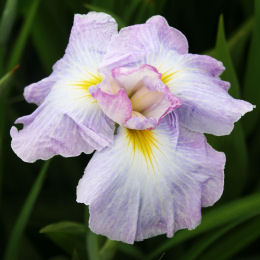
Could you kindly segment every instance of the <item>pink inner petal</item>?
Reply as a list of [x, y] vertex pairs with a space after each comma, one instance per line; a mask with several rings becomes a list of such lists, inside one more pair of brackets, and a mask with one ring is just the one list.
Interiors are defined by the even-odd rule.
[[[181, 105], [181, 101], [173, 94], [169, 90], [167, 86], [162, 83], [161, 79], [161, 75], [156, 68], [146, 64], [134, 69], [130, 68], [118, 68], [113, 71], [113, 76], [126, 90], [131, 101], [133, 110], [135, 112], [141, 113], [144, 118], [148, 119], [152, 119], [152, 124], [147, 125], [147, 128], [152, 128], [156, 127], [159, 123], [161, 118], [171, 111], [175, 109]], [[142, 117], [138, 116], [138, 122], [138, 126]], [[128, 123], [128, 127], [133, 128], [133, 125]], [[157, 123], [155, 126], [153, 121], [156, 119]], [[147, 120], [143, 120], [147, 122]]]
[[117, 123], [121, 125], [125, 123], [131, 116], [132, 112], [132, 106], [131, 102], [128, 97], [126, 92], [123, 88], [119, 87], [118, 83], [109, 78], [102, 81], [102, 83], [98, 86], [91, 88], [91, 93], [94, 98], [97, 99], [97, 102], [105, 114], [111, 119]]
[[90, 92], [97, 101], [106, 115], [119, 124], [132, 129], [152, 129], [156, 127], [164, 116], [181, 105], [181, 101], [169, 91], [168, 87], [161, 82], [161, 74], [153, 67], [149, 65], [143, 65], [138, 68], [117, 68], [112, 71], [112, 77], [108, 74], [100, 85], [90, 89]]
[[130, 68], [122, 67], [116, 68], [112, 70], [112, 75], [124, 88], [127, 92], [128, 96], [130, 97], [140, 88], [142, 84], [142, 80], [146, 77], [152, 78], [155, 79], [159, 79], [161, 78], [161, 74], [157, 71], [157, 69], [149, 65], [146, 64], [134, 69]]

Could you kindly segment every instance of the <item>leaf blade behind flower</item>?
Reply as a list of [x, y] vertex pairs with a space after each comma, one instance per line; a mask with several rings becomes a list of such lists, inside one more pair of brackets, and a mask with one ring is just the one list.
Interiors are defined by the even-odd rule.
[[[208, 138], [209, 142], [212, 142], [213, 147], [224, 151], [227, 157], [226, 169], [225, 170], [226, 178], [225, 185], [226, 191], [224, 195], [230, 198], [237, 197], [243, 190], [247, 179], [248, 155], [245, 139], [245, 137], [241, 122], [237, 122], [231, 134], [227, 136], [217, 137], [209, 136]], [[229, 93], [235, 98], [240, 98], [240, 89], [239, 84], [234, 67], [232, 62], [231, 57], [225, 35], [223, 16], [220, 16], [215, 51], [214, 49], [214, 54], [215, 58], [223, 62], [226, 69], [221, 76], [222, 79], [231, 83], [231, 87]]]
[[15, 20], [16, 15], [17, 3], [19, 1], [15, 0], [7, 0], [0, 20], [0, 76], [3, 72], [3, 66], [4, 66], [3, 62], [5, 55], [6, 47], [9, 37], [11, 31]]
[[18, 253], [18, 249], [20, 240], [27, 224], [32, 211], [34, 205], [41, 189], [49, 166], [50, 161], [46, 161], [43, 166], [33, 186], [32, 187], [23, 207], [19, 215], [11, 233], [10, 236], [6, 249], [5, 254], [3, 259], [6, 260], [13, 260], [17, 259]]
[[30, 32], [34, 19], [35, 16], [40, 3], [40, 0], [34, 0], [31, 5], [29, 10], [25, 18], [24, 23], [19, 34], [12, 51], [9, 60], [7, 68], [10, 70], [13, 67], [19, 63], [21, 57], [27, 40], [30, 33]]
[[[244, 97], [250, 102], [256, 105], [260, 105], [260, 87], [259, 89], [260, 75], [259, 71], [260, 65], [260, 28], [260, 1], [255, 0], [255, 12], [253, 29], [253, 33], [250, 47], [248, 60], [246, 68], [244, 87]], [[245, 120], [245, 129], [247, 134], [251, 134], [258, 123], [259, 125], [260, 119], [259, 121], [260, 116], [259, 109], [254, 109], [250, 114]]]
[[208, 250], [202, 255], [198, 258], [202, 260], [213, 259], [217, 255], [219, 260], [229, 259], [237, 253], [246, 247], [260, 236], [260, 216], [256, 216], [255, 218], [251, 219], [245, 223], [236, 228], [231, 230], [225, 235], [224, 239], [220, 239]]
[[86, 257], [85, 252], [85, 245], [84, 241], [85, 233], [85, 229], [84, 225], [76, 222], [68, 221], [62, 221], [55, 223], [51, 224], [44, 227], [40, 230], [40, 233], [45, 234], [51, 241], [57, 245], [66, 252], [73, 256], [75, 254], [76, 254], [78, 258], [83, 259]]
[[197, 236], [206, 232], [214, 229], [238, 219], [247, 216], [248, 214], [252, 217], [260, 214], [260, 193], [255, 193], [253, 195], [227, 203], [217, 208], [214, 208], [205, 214], [203, 215], [202, 222], [199, 227], [191, 231], [186, 230], [180, 231], [172, 238], [168, 240], [157, 248], [154, 249], [153, 252], [148, 255], [145, 259], [150, 260], [155, 258], [165, 251], [177, 245]]
[[0, 80], [0, 205], [2, 202], [2, 190], [3, 184], [2, 186], [3, 181], [4, 169], [4, 140], [5, 124], [7, 105], [7, 101], [6, 96], [7, 98], [8, 92], [9, 82], [15, 72], [19, 67], [19, 65], [17, 65], [10, 71], [3, 76]]
[[[190, 248], [182, 255], [181, 259], [186, 259], [191, 260], [200, 259], [199, 257], [204, 253], [202, 252], [207, 252], [207, 249], [211, 248], [219, 239], [225, 237], [227, 233], [245, 223], [247, 219], [252, 219], [251, 215], [249, 213], [249, 215], [239, 219], [231, 222], [230, 224], [226, 225], [219, 229], [213, 230], [210, 234], [206, 233], [203, 237], [195, 241], [194, 242]], [[218, 255], [217, 251], [216, 253], [215, 251], [215, 255]]]

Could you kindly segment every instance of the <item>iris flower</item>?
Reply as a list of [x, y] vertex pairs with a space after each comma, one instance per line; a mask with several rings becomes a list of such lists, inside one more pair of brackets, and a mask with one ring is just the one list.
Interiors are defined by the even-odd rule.
[[86, 15], [75, 15], [74, 22], [65, 56], [54, 65], [52, 75], [25, 88], [24, 95], [27, 101], [37, 104], [38, 108], [30, 115], [19, 118], [15, 123], [21, 123], [25, 126], [19, 131], [13, 126], [11, 130], [12, 147], [16, 154], [26, 162], [33, 162], [38, 159], [46, 160], [57, 154], [67, 157], [95, 151], [77, 188], [77, 201], [89, 205], [90, 216], [89, 223], [91, 230], [115, 240], [131, 243], [162, 234], [172, 237], [176, 231], [184, 228], [193, 229], [201, 223], [201, 208], [213, 205], [220, 197], [223, 191], [225, 155], [215, 150], [208, 144], [204, 134], [226, 135], [231, 132], [236, 121], [253, 107], [250, 103], [232, 98], [228, 93], [229, 83], [221, 80], [219, 76], [224, 69], [222, 63], [208, 56], [188, 54], [188, 41], [181, 32], [169, 26], [162, 16], [154, 16], [145, 23], [124, 28], [117, 32], [117, 23], [108, 14], [91, 12]]

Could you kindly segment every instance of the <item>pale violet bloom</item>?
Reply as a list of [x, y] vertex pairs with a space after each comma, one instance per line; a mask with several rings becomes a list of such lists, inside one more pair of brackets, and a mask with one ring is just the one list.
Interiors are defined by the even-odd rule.
[[184, 35], [176, 29], [169, 27], [165, 19], [159, 16], [154, 16], [145, 23], [124, 28], [118, 34], [116, 22], [107, 14], [91, 12], [87, 15], [76, 15], [65, 56], [54, 65], [53, 72], [49, 77], [24, 89], [27, 102], [34, 102], [39, 106], [32, 115], [20, 118], [15, 122], [24, 124], [24, 128], [18, 131], [14, 126], [11, 130], [13, 150], [25, 161], [33, 162], [38, 159], [47, 159], [57, 154], [64, 156], [76, 156], [82, 152], [87, 153], [97, 150], [89, 163], [77, 188], [77, 201], [89, 205], [90, 216], [89, 223], [91, 230], [115, 240], [131, 243], [161, 234], [172, 237], [177, 230], [186, 228], [193, 229], [201, 222], [201, 208], [213, 205], [220, 197], [223, 191], [225, 155], [209, 146], [203, 132], [218, 135], [230, 134], [235, 122], [245, 113], [252, 110], [253, 106], [247, 102], [232, 98], [227, 92], [229, 84], [218, 77], [224, 69], [222, 63], [208, 56], [188, 54], [188, 44]]
[[99, 150], [113, 143], [114, 127], [114, 122], [105, 116], [88, 90], [90, 86], [98, 84], [102, 81], [102, 77], [98, 70], [99, 65], [102, 61], [108, 45], [112, 36], [117, 34], [117, 25], [114, 19], [108, 15], [103, 13], [96, 13], [92, 12], [87, 15], [75, 15], [74, 22], [71, 32], [70, 39], [63, 58], [57, 61], [53, 67], [53, 71], [51, 75], [38, 82], [27, 86], [24, 91], [24, 96], [27, 102], [34, 103], [40, 106], [30, 115], [17, 119], [15, 123], [25, 124], [23, 130], [19, 131], [14, 127], [11, 129], [12, 143], [12, 147], [16, 154], [22, 159], [27, 162], [33, 162], [38, 159], [46, 160], [57, 154], [67, 157], [72, 156], [76, 156], [82, 153], [91, 153], [95, 150]]

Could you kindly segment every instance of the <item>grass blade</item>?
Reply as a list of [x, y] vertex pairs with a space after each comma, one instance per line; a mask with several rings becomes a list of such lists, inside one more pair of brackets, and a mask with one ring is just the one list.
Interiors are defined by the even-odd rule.
[[[227, 155], [226, 176], [226, 190], [230, 192], [225, 194], [230, 197], [236, 197], [242, 192], [246, 182], [247, 175], [248, 156], [244, 133], [241, 122], [237, 122], [232, 133], [228, 136], [220, 137], [217, 141], [221, 143], [220, 149], [225, 151]], [[238, 81], [234, 67], [232, 62], [227, 43], [225, 36], [223, 16], [220, 16], [217, 36], [216, 47], [214, 53], [216, 58], [222, 61], [226, 69], [221, 76], [222, 79], [231, 82], [230, 94], [236, 98], [240, 98], [240, 89]], [[212, 136], [211, 139], [215, 139]]]
[[222, 260], [229, 259], [244, 248], [257, 239], [260, 235], [260, 217], [258, 216], [253, 219], [235, 229], [231, 230], [228, 234], [225, 234], [225, 239], [220, 239], [212, 246], [210, 250], [209, 250], [198, 259], [202, 260], [215, 259], [216, 254], [218, 260]]
[[73, 256], [74, 253], [77, 253], [78, 258], [81, 259], [86, 259], [84, 237], [85, 239], [85, 229], [84, 225], [79, 223], [68, 221], [61, 221], [63, 222], [54, 223], [47, 226], [41, 229], [40, 232], [44, 234], [57, 245], [62, 249], [69, 254]]
[[139, 0], [132, 0], [129, 4], [128, 8], [124, 10], [124, 16], [123, 14], [124, 19], [129, 26], [130, 22], [130, 21], [134, 13], [140, 4], [142, 2]]
[[4, 91], [6, 85], [9, 80], [15, 72], [19, 67], [20, 66], [19, 64], [17, 65], [11, 70], [3, 76], [0, 80], [0, 99], [1, 101], [2, 94]]
[[244, 56], [247, 44], [252, 32], [254, 21], [253, 22], [253, 17], [251, 17], [243, 23], [235, 33], [228, 41], [228, 46], [232, 60], [235, 67], [236, 65], [236, 69], [238, 69], [238, 66], [242, 63]]
[[114, 241], [107, 239], [104, 245], [99, 252], [100, 256], [101, 259], [104, 260], [108, 260], [113, 259], [114, 256], [116, 251], [117, 245], [117, 243], [118, 242]]
[[19, 215], [12, 231], [8, 242], [5, 254], [3, 259], [6, 260], [16, 260], [18, 256], [18, 252], [19, 242], [21, 238], [26, 226], [33, 208], [36, 200], [38, 196], [44, 181], [45, 177], [50, 161], [48, 161], [44, 163], [44, 164], [34, 184], [31, 189], [31, 190]]
[[141, 4], [140, 4], [138, 9], [135, 15], [134, 24], [137, 24], [145, 22], [146, 18], [147, 18], [146, 15], [146, 11], [149, 10], [150, 6], [149, 7], [149, 2], [147, 1], [141, 1]]
[[12, 28], [15, 20], [16, 14], [17, 4], [17, 0], [7, 0], [5, 5], [4, 9], [0, 22], [0, 46], [4, 47], [7, 42]]
[[[253, 31], [252, 39], [249, 54], [248, 62], [246, 67], [246, 71], [244, 89], [244, 97], [250, 102], [256, 105], [260, 105], [260, 87], [259, 89], [260, 75], [259, 71], [260, 65], [260, 28], [260, 0], [255, 0], [255, 13]], [[247, 134], [251, 134], [259, 120], [260, 116], [259, 109], [254, 109], [248, 116], [245, 120], [245, 128]]]
[[[253, 21], [253, 17], [250, 17], [249, 19], [244, 22], [228, 40], [228, 48], [230, 52], [230, 54], [232, 58], [233, 63], [236, 67], [238, 70], [238, 66], [239, 68], [244, 57], [243, 55], [245, 54], [246, 48], [247, 43], [251, 35], [254, 22]], [[204, 54], [212, 56], [215, 56], [215, 49], [210, 49], [206, 51], [205, 50]]]
[[3, 62], [5, 54], [6, 49], [6, 45], [8, 41], [9, 36], [15, 20], [16, 14], [17, 4], [17, 0], [7, 0], [4, 8], [0, 22], [0, 75], [2, 75], [3, 71], [3, 66], [4, 66]]
[[99, 255], [98, 237], [96, 234], [92, 233], [88, 226], [89, 224], [89, 214], [88, 207], [85, 206], [85, 223], [86, 241], [86, 250], [88, 255], [88, 259], [91, 260], [101, 260], [100, 253]]
[[26, 15], [25, 21], [20, 32], [18, 37], [16, 41], [13, 49], [11, 53], [11, 56], [8, 63], [8, 69], [10, 69], [19, 63], [21, 57], [27, 40], [30, 32], [30, 30], [40, 2], [40, 0], [34, 0], [32, 3], [28, 12]]
[[224, 72], [222, 73], [221, 78], [231, 83], [230, 93], [233, 97], [238, 98], [240, 97], [240, 91], [239, 84], [233, 65], [228, 47], [228, 46], [225, 35], [224, 24], [223, 16], [221, 14], [219, 21], [217, 38], [215, 50], [215, 54], [216, 58], [222, 61], [225, 67], [226, 68]]
[[98, 238], [96, 234], [95, 234], [88, 230], [86, 238], [87, 242], [87, 250], [88, 256], [90, 260], [101, 260], [101, 258], [99, 254], [98, 242]]
[[179, 232], [172, 238], [168, 240], [163, 244], [157, 248], [150, 254], [144, 259], [150, 260], [160, 256], [163, 252], [181, 243], [190, 239], [206, 232], [222, 226], [250, 214], [252, 217], [260, 213], [260, 192], [255, 194], [248, 197], [231, 202], [217, 208], [213, 209], [205, 214], [204, 215], [201, 223], [199, 227], [192, 231], [184, 230]]
[[[33, 22], [40, 0], [34, 0], [29, 10], [24, 23], [18, 37], [16, 41], [7, 66], [7, 69], [10, 70], [18, 64], [25, 46], [25, 44], [29, 34], [31, 26]], [[1, 102], [0, 113], [0, 118], [1, 116], [0, 123], [0, 128], [1, 133], [0, 142], [0, 146], [2, 146], [3, 138], [3, 131], [4, 131], [2, 127], [4, 124], [5, 113], [4, 111], [6, 106], [5, 102]], [[9, 90], [8, 88], [6, 92], [5, 90], [5, 99], [4, 97], [5, 101], [9, 95]], [[3, 161], [1, 157], [1, 167], [0, 171], [2, 172], [3, 166]], [[4, 54], [0, 51], [0, 60], [2, 61], [2, 57], [1, 55]], [[1, 51], [2, 50], [1, 46], [0, 45], [0, 49]]]
[[231, 230], [236, 227], [240, 224], [251, 218], [250, 214], [245, 216], [244, 217], [234, 221], [220, 229], [215, 230], [210, 234], [205, 234], [205, 235], [202, 239], [196, 240], [194, 244], [191, 245], [193, 246], [187, 250], [181, 258], [181, 259], [185, 259], [192, 260], [199, 259], [199, 257], [203, 251], [204, 251], [215, 243], [218, 239], [222, 237]]
[[7, 107], [6, 105], [7, 101], [6, 97], [8, 93], [8, 87], [9, 87], [8, 83], [11, 78], [15, 72], [19, 67], [19, 65], [15, 67], [4, 76], [0, 79], [0, 205], [2, 205], [2, 191], [3, 183], [2, 185], [3, 180], [4, 164], [4, 144], [3, 144], [5, 139], [4, 137], [5, 127], [6, 111]]

